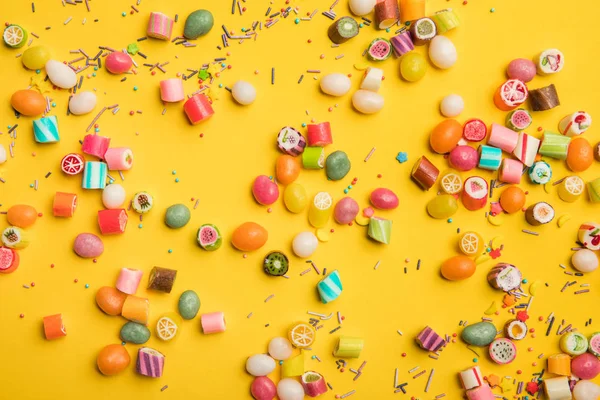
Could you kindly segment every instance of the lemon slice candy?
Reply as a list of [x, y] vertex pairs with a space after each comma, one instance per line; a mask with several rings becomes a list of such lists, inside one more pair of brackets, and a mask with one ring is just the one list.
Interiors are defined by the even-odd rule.
[[18, 25], [10, 25], [5, 28], [3, 35], [3, 40], [6, 45], [11, 48], [19, 48], [23, 46], [26, 42], [28, 38], [28, 34], [25, 29]]
[[161, 317], [157, 322], [156, 329], [157, 335], [161, 340], [168, 341], [172, 340], [178, 332], [181, 321], [177, 315], [171, 313]]
[[462, 188], [463, 184], [462, 179], [459, 175], [453, 172], [449, 172], [444, 175], [441, 180], [441, 187], [444, 192], [448, 194], [456, 194], [460, 192]]

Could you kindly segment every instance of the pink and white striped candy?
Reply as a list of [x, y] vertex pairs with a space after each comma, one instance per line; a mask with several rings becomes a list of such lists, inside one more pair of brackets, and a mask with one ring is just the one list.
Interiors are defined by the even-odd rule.
[[138, 356], [136, 366], [136, 370], [139, 374], [150, 377], [154, 378], [158, 378], [162, 376], [163, 372], [165, 356], [161, 353], [151, 348], [147, 347], [141, 347], [138, 352]]
[[533, 165], [536, 156], [540, 145], [540, 140], [536, 138], [525, 133], [521, 132], [519, 135], [517, 143], [513, 153], [523, 164], [529, 167]]
[[511, 159], [504, 158], [499, 172], [499, 179], [503, 182], [518, 184], [521, 182], [521, 178], [523, 170], [523, 163], [519, 161]]
[[147, 36], [159, 39], [166, 40], [170, 40], [172, 32], [173, 24], [173, 20], [166, 15], [162, 13], [158, 12], [151, 12], [149, 21], [147, 29]]
[[130, 170], [133, 165], [133, 153], [131, 149], [126, 147], [121, 147], [117, 148], [110, 148], [105, 152], [104, 158], [108, 166], [108, 170], [115, 170], [119, 171], [126, 170]]
[[484, 382], [481, 372], [479, 368], [476, 366], [463, 371], [459, 374], [463, 388], [466, 390], [472, 389], [481, 386]]
[[512, 130], [501, 125], [495, 123], [491, 125], [491, 132], [488, 141], [488, 145], [499, 148], [509, 153], [513, 152], [513, 151], [517, 145], [519, 134]]

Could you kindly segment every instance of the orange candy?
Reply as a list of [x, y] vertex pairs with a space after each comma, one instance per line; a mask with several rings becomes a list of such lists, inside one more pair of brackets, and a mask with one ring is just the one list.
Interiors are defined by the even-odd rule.
[[47, 340], [52, 340], [57, 338], [62, 337], [67, 335], [65, 326], [64, 325], [61, 314], [57, 314], [55, 315], [47, 316], [43, 318], [43, 323], [45, 336]]
[[445, 278], [452, 281], [462, 280], [466, 279], [470, 277], [474, 274], [476, 269], [476, 265], [474, 261], [470, 258], [466, 256], [460, 255], [451, 258], [445, 261], [442, 265], [441, 269], [441, 273], [443, 276]]
[[8, 224], [22, 228], [27, 228], [33, 225], [37, 218], [37, 211], [32, 206], [26, 205], [16, 205], [9, 208], [7, 215]]
[[450, 152], [458, 143], [462, 136], [462, 125], [454, 119], [446, 119], [437, 125], [432, 132], [430, 138], [430, 146], [437, 154], [444, 154]]
[[519, 187], [513, 186], [503, 191], [500, 197], [500, 204], [504, 211], [510, 214], [517, 212], [521, 210], [525, 204], [526, 200], [526, 196], [524, 192]]
[[268, 236], [267, 230], [258, 224], [253, 222], [246, 222], [238, 227], [234, 232], [232, 236], [232, 242], [233, 246], [242, 251], [253, 251], [259, 249], [267, 242]]
[[297, 158], [289, 155], [281, 155], [277, 158], [276, 167], [276, 177], [278, 182], [284, 185], [288, 185], [297, 179], [299, 175], [300, 171], [300, 166], [299, 162]]
[[96, 300], [97, 304], [106, 314], [114, 316], [120, 315], [122, 311], [123, 305], [127, 297], [127, 294], [123, 293], [112, 287], [101, 287], [98, 291], [96, 295]]
[[47, 106], [45, 98], [38, 92], [34, 90], [19, 90], [14, 93], [11, 98], [11, 106], [22, 115], [29, 116], [37, 116], [43, 113]]
[[118, 374], [127, 368], [130, 363], [130, 357], [125, 347], [119, 344], [111, 344], [103, 348], [97, 356], [97, 366], [101, 373], [109, 376]]
[[581, 172], [587, 170], [592, 164], [594, 160], [594, 152], [592, 147], [585, 138], [576, 138], [570, 141], [566, 161], [567, 165], [573, 172]]

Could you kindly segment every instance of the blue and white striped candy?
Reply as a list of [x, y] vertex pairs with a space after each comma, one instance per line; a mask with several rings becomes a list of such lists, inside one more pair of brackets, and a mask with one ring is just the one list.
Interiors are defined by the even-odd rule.
[[85, 165], [82, 181], [82, 188], [87, 189], [104, 189], [106, 185], [107, 169], [107, 163], [91, 161], [87, 161]]
[[335, 270], [317, 284], [317, 288], [322, 302], [326, 304], [338, 298], [343, 290], [342, 284], [339, 273]]
[[480, 155], [479, 164], [479, 168], [489, 170], [498, 170], [501, 164], [502, 158], [502, 150], [498, 148], [490, 146], [484, 145], [479, 146], [479, 157]]
[[33, 121], [34, 135], [35, 141], [39, 143], [53, 143], [58, 142], [60, 138], [58, 129], [57, 118], [56, 116], [49, 116]]

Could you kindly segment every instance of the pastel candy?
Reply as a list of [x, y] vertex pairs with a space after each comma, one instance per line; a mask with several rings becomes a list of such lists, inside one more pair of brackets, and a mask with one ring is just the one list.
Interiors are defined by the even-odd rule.
[[544, 387], [547, 399], [550, 400], [571, 400], [572, 396], [569, 383], [569, 377], [559, 377], [547, 379], [544, 380]]
[[528, 174], [533, 184], [545, 184], [549, 182], [552, 176], [552, 170], [550, 165], [544, 161], [538, 161], [533, 164], [529, 169]]
[[571, 141], [571, 137], [558, 134], [551, 132], [545, 131], [541, 145], [539, 149], [539, 153], [544, 156], [562, 160], [566, 159], [570, 142]]
[[100, 230], [103, 235], [115, 234], [119, 234], [124, 233], [127, 224], [128, 218], [126, 210], [122, 209], [107, 209], [98, 211], [98, 224]]
[[326, 304], [338, 298], [342, 292], [343, 288], [340, 276], [338, 271], [334, 270], [317, 284], [317, 289], [319, 293], [322, 303]]
[[212, 312], [214, 313], [209, 313], [201, 315], [201, 323], [204, 334], [220, 333], [225, 331], [226, 329], [224, 314], [223, 312]]
[[504, 182], [518, 184], [521, 182], [521, 178], [523, 169], [523, 164], [519, 161], [511, 159], [506, 158], [502, 161], [502, 165], [499, 174], [499, 179]]
[[143, 271], [141, 270], [126, 268], [122, 268], [119, 274], [115, 287], [120, 291], [127, 294], [134, 295], [137, 290], [143, 275]]
[[495, 400], [495, 397], [491, 389], [488, 385], [484, 383], [484, 384], [476, 388], [468, 390], [466, 393], [468, 400]]
[[165, 357], [164, 355], [156, 350], [147, 347], [143, 347], [138, 350], [138, 356], [136, 364], [136, 370], [139, 374], [153, 378], [157, 378], [162, 377], [164, 365]]
[[133, 162], [133, 153], [131, 149], [126, 147], [122, 147], [118, 148], [109, 148], [106, 152], [103, 158], [106, 162], [109, 170], [128, 170], [132, 168]]
[[82, 182], [82, 188], [87, 189], [104, 189], [106, 185], [107, 169], [107, 165], [102, 162], [98, 162], [88, 161], [85, 165]]
[[430, 351], [436, 351], [445, 346], [446, 342], [443, 338], [436, 333], [433, 329], [427, 326], [420, 332], [416, 338], [417, 343], [424, 349]]
[[525, 133], [521, 132], [518, 139], [517, 144], [513, 152], [513, 153], [524, 165], [529, 166], [533, 165], [536, 156], [540, 145], [540, 140], [536, 138]]
[[97, 135], [89, 134], [84, 137], [82, 148], [82, 152], [86, 154], [94, 156], [100, 158], [104, 158], [105, 154], [109, 147], [110, 143], [110, 138]]
[[406, 29], [390, 39], [395, 55], [399, 57], [413, 50], [414, 50], [414, 45], [410, 33]]
[[375, 217], [371, 217], [369, 223], [368, 232], [368, 236], [374, 240], [381, 243], [389, 244], [391, 239], [392, 221], [386, 219]]
[[519, 134], [516, 132], [501, 125], [495, 123], [491, 125], [491, 131], [490, 136], [488, 140], [488, 145], [499, 148], [509, 153], [513, 152], [518, 142]]
[[69, 89], [73, 87], [77, 84], [77, 77], [74, 70], [65, 64], [61, 62], [54, 60], [48, 60], [45, 65], [46, 72], [50, 81], [56, 86], [63, 89]]
[[184, 92], [183, 83], [182, 79], [178, 78], [171, 78], [160, 82], [161, 100], [165, 102], [178, 102], [184, 100], [185, 97]]
[[95, 108], [97, 101], [97, 96], [92, 92], [88, 91], [84, 91], [78, 93], [71, 97], [69, 101], [69, 110], [71, 114], [78, 115], [82, 115], [86, 114], [90, 112]]
[[173, 26], [173, 20], [166, 15], [162, 13], [158, 12], [151, 12], [150, 17], [148, 24], [147, 31], [147, 36], [159, 39], [166, 40], [170, 40], [172, 32]]
[[44, 117], [33, 121], [34, 137], [36, 142], [41, 143], [54, 143], [60, 140], [57, 121], [57, 116], [50, 116], [48, 117]]
[[130, 70], [133, 64], [133, 60], [131, 58], [128, 53], [117, 51], [109, 54], [104, 61], [106, 69], [113, 74], [121, 74], [126, 72]]
[[483, 377], [480, 370], [478, 366], [476, 366], [463, 371], [459, 373], [460, 380], [462, 385], [465, 390], [476, 388], [483, 385], [484, 383]]
[[498, 170], [501, 164], [502, 158], [502, 152], [500, 148], [493, 147], [485, 145], [481, 145], [479, 148], [479, 168], [490, 170]]

